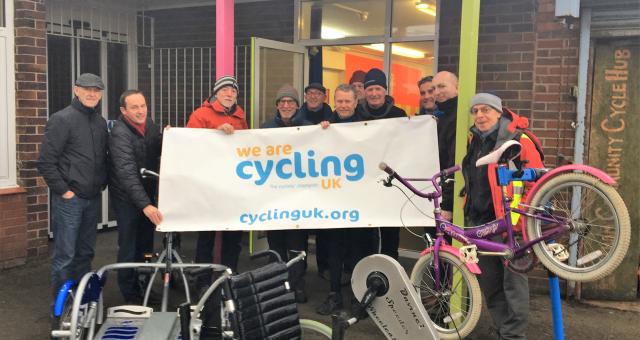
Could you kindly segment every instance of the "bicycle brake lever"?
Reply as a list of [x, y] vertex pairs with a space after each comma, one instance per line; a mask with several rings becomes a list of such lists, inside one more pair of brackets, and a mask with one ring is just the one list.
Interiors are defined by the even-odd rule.
[[387, 179], [382, 180], [383, 185], [386, 187], [391, 187], [392, 185], [393, 176], [388, 176]]

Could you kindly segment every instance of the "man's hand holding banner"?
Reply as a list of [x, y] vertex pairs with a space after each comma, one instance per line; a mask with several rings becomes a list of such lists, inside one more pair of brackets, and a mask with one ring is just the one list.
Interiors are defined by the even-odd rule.
[[[160, 175], [159, 205], [165, 219], [158, 231], [250, 230], [339, 228], [385, 226], [422, 226], [433, 225], [433, 205], [422, 198], [412, 197], [416, 207], [397, 189], [384, 187], [379, 181], [387, 176], [377, 167], [382, 160], [404, 176], [429, 178], [439, 170], [436, 121], [428, 116], [342, 124], [335, 124], [323, 130], [319, 125], [276, 129], [242, 130], [228, 136], [217, 130], [172, 128], [165, 132]], [[418, 188], [431, 188], [431, 182], [415, 182]]]

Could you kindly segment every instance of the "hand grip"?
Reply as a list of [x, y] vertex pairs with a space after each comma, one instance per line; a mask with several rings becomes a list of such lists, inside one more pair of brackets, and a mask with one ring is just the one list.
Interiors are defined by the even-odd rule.
[[448, 176], [460, 170], [461, 168], [461, 166], [459, 165], [453, 165], [455, 166], [442, 170], [442, 172], [441, 172], [443, 176]]
[[388, 166], [385, 162], [381, 162], [380, 164], [379, 162], [379, 168], [385, 172], [390, 175], [392, 175], [396, 172], [393, 169]]

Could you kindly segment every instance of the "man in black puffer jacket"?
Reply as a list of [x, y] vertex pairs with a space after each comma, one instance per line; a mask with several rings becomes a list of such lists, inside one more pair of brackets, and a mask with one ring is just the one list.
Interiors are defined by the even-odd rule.
[[[386, 76], [380, 69], [374, 68], [367, 72], [364, 83], [365, 93], [365, 101], [357, 107], [356, 112], [362, 121], [366, 121], [380, 119], [406, 117], [406, 112], [402, 109], [394, 105], [394, 101], [392, 97], [387, 95], [387, 81]], [[381, 253], [392, 257], [398, 259], [399, 236], [400, 228], [394, 227], [380, 227], [379, 248]]]
[[[144, 253], [152, 252], [154, 225], [161, 223], [162, 215], [156, 207], [157, 178], [141, 178], [140, 169], [144, 168], [158, 172], [159, 166], [161, 143], [160, 129], [147, 115], [147, 107], [144, 95], [139, 90], [127, 90], [120, 97], [120, 109], [122, 114], [115, 122], [111, 131], [109, 141], [110, 173], [110, 191], [112, 195], [112, 203], [118, 225], [118, 262], [142, 262]], [[140, 304], [143, 294], [133, 269], [124, 269], [118, 271], [118, 282], [121, 293], [127, 303]]]
[[54, 249], [52, 263], [52, 286], [54, 298], [61, 285], [69, 279], [79, 280], [85, 273], [91, 270], [91, 264], [95, 251], [96, 233], [101, 200], [101, 192], [107, 185], [107, 124], [100, 114], [100, 103], [104, 86], [102, 80], [96, 75], [84, 73], [76, 81], [73, 90], [76, 97], [68, 107], [51, 115], [46, 127], [37, 165], [40, 172], [50, 189], [52, 226], [54, 241]]
[[[456, 128], [458, 96], [458, 79], [453, 73], [446, 71], [441, 71], [434, 76], [433, 81], [435, 97], [437, 107], [440, 112], [437, 116], [438, 120], [437, 125], [439, 153], [439, 161], [441, 170], [449, 168], [455, 165]], [[443, 188], [441, 207], [443, 217], [448, 220], [452, 220], [453, 203], [453, 182], [446, 182]]]

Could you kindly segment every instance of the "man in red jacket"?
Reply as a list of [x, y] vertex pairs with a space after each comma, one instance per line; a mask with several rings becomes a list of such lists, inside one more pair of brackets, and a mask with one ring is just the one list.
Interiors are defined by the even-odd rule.
[[[217, 129], [222, 131], [226, 134], [231, 134], [236, 130], [248, 128], [243, 109], [237, 105], [238, 87], [237, 80], [232, 76], [221, 76], [215, 83], [212, 96], [205, 100], [201, 106], [192, 113], [187, 124], [187, 128], [196, 128]], [[213, 250], [216, 242], [215, 253], [220, 255], [215, 259], [216, 263], [226, 265], [236, 272], [241, 246], [242, 231], [227, 231], [221, 232], [203, 231], [198, 233], [195, 262], [200, 263], [214, 263]], [[206, 288], [211, 282], [211, 273], [200, 276], [196, 284], [199, 289]], [[216, 235], [221, 235], [222, 239], [215, 242]]]
[[[222, 131], [227, 135], [231, 134], [236, 130], [247, 129], [248, 127], [243, 109], [236, 103], [239, 89], [237, 81], [234, 76], [222, 76], [216, 80], [212, 94], [201, 106], [192, 113], [187, 124], [187, 128], [196, 128], [217, 129]], [[224, 265], [236, 272], [241, 247], [242, 231], [201, 231], [198, 235], [195, 260], [196, 263], [215, 263]], [[205, 314], [203, 327], [212, 328], [218, 327], [220, 324], [219, 301], [220, 294], [214, 294], [214, 298], [210, 299], [205, 306]], [[204, 292], [212, 282], [212, 273], [208, 272], [199, 276], [196, 282], [197, 292]]]

